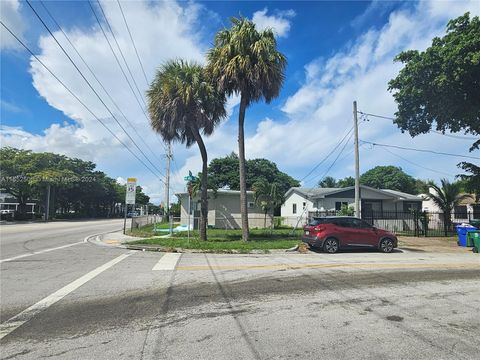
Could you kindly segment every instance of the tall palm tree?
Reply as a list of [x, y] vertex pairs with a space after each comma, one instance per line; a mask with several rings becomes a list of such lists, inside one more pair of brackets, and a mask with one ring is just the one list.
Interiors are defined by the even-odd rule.
[[211, 74], [220, 91], [230, 95], [235, 94], [240, 95], [240, 103], [238, 123], [239, 163], [240, 193], [240, 204], [242, 219], [242, 237], [246, 242], [249, 236], [248, 223], [245, 162], [244, 125], [246, 108], [253, 102], [257, 102], [263, 99], [268, 103], [278, 96], [285, 77], [286, 59], [284, 55], [277, 50], [277, 44], [272, 30], [257, 31], [253, 22], [245, 18], [231, 18], [232, 25], [231, 29], [223, 29], [216, 34], [213, 48], [208, 53], [207, 71]]
[[429, 195], [430, 199], [436, 204], [443, 213], [444, 219], [444, 231], [446, 236], [451, 226], [451, 215], [457, 205], [464, 199], [471, 196], [467, 194], [461, 194], [461, 189], [459, 183], [451, 183], [446, 179], [441, 179], [441, 187], [433, 183], [429, 186], [434, 189], [434, 193], [431, 192]]
[[206, 135], [211, 135], [216, 125], [226, 116], [225, 105], [225, 95], [217, 90], [201, 65], [180, 60], [166, 62], [156, 73], [155, 78], [147, 92], [148, 104], [148, 109], [153, 129], [159, 133], [166, 142], [179, 141], [189, 147], [197, 142], [202, 157], [201, 200], [200, 239], [206, 240], [206, 234], [208, 210], [207, 187], [207, 172], [208, 160], [206, 148], [201, 134]]

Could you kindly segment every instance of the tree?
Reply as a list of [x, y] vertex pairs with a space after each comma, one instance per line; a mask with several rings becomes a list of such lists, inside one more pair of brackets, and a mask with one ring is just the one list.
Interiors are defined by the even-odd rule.
[[[246, 161], [246, 182], [247, 190], [252, 190], [255, 182], [264, 181], [271, 184], [276, 182], [278, 191], [283, 194], [292, 187], [296, 187], [300, 186], [299, 182], [287, 174], [279, 170], [275, 163], [266, 159], [251, 159]], [[240, 185], [239, 174], [238, 170], [239, 166], [239, 159], [235, 152], [225, 157], [213, 159], [208, 166], [209, 185], [212, 189], [227, 187], [233, 190], [240, 190]]]
[[259, 180], [253, 184], [254, 195], [254, 199], [255, 203], [261, 207], [264, 214], [264, 228], [266, 228], [266, 219], [268, 211], [272, 210], [282, 205], [285, 200], [284, 196], [284, 192], [278, 191], [278, 187], [276, 183], [269, 183], [264, 180]]
[[411, 176], [405, 173], [400, 167], [390, 166], [378, 166], [371, 169], [360, 176], [360, 183], [364, 185], [379, 189], [388, 189], [400, 191], [412, 194], [416, 193], [415, 188], [415, 179]]
[[343, 179], [339, 179], [337, 182], [337, 187], [343, 188], [353, 186], [355, 185], [355, 180], [353, 177], [349, 176], [350, 177], [346, 177]]
[[444, 231], [446, 237], [451, 225], [451, 215], [455, 207], [464, 199], [471, 196], [467, 194], [460, 194], [460, 183], [451, 183], [446, 179], [441, 179], [441, 187], [433, 183], [431, 186], [435, 192], [429, 194], [430, 199], [436, 204], [443, 213], [444, 219]]
[[474, 194], [476, 203], [480, 203], [480, 166], [475, 165], [471, 163], [465, 162], [458, 164], [462, 169], [471, 174], [464, 174], [457, 176], [461, 179], [464, 190], [469, 193]]
[[337, 182], [336, 179], [330, 176], [328, 176], [319, 181], [318, 186], [318, 187], [325, 188], [334, 188], [337, 186]]
[[285, 77], [286, 59], [284, 55], [277, 50], [277, 45], [273, 31], [269, 29], [262, 31], [258, 31], [253, 22], [245, 18], [231, 18], [232, 27], [218, 32], [215, 37], [214, 46], [209, 52], [207, 69], [218, 86], [219, 90], [228, 95], [240, 94], [240, 103], [238, 125], [240, 197], [240, 204], [242, 220], [242, 240], [247, 241], [249, 236], [248, 221], [246, 172], [245, 165], [244, 125], [246, 108], [253, 103], [263, 99], [268, 103], [278, 96]]
[[[408, 131], [413, 136], [429, 132], [433, 127], [442, 132], [449, 130], [453, 132], [463, 131], [475, 135], [480, 135], [480, 22], [479, 17], [470, 18], [469, 13], [448, 22], [446, 35], [442, 38], [434, 37], [431, 46], [422, 52], [411, 50], [400, 53], [394, 60], [406, 64], [396, 78], [390, 81], [388, 89], [394, 93], [394, 98], [398, 106], [395, 122], [402, 131]], [[470, 150], [480, 147], [479, 139], [472, 146]]]
[[207, 153], [201, 133], [208, 136], [212, 134], [216, 126], [226, 114], [224, 106], [226, 101], [224, 93], [219, 92], [207, 75], [203, 67], [197, 64], [179, 60], [168, 62], [159, 69], [147, 93], [148, 101], [148, 108], [152, 126], [167, 142], [179, 141], [188, 147], [197, 142], [202, 158], [201, 204], [200, 235], [201, 240], [206, 240], [207, 235], [206, 231], [207, 227], [208, 205], [207, 191], [208, 161]]

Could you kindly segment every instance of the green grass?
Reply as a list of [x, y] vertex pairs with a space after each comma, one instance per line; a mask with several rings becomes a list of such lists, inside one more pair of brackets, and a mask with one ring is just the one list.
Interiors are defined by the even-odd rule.
[[166, 238], [151, 238], [128, 243], [133, 244], [155, 245], [170, 248], [198, 249], [216, 251], [229, 251], [234, 250], [242, 252], [246, 252], [253, 250], [286, 249], [293, 247], [300, 243], [301, 229], [292, 233], [292, 229], [250, 229], [250, 239], [247, 243], [241, 240], [241, 230], [207, 229], [207, 241], [199, 241], [198, 231], [192, 231], [189, 240], [186, 232], [178, 233], [174, 233], [172, 237]]
[[[134, 230], [127, 231], [127, 235], [139, 237], [147, 237], [157, 235], [168, 234], [165, 232], [154, 232], [153, 229], [154, 225], [150, 224], [137, 229], [132, 229]], [[169, 223], [157, 223], [156, 226], [157, 229], [169, 229]]]

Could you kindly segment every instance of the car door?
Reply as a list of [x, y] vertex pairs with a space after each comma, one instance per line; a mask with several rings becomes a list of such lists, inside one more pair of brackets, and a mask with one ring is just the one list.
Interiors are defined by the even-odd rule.
[[353, 218], [355, 219], [351, 219], [352, 226], [355, 230], [355, 246], [376, 246], [377, 238], [376, 229], [372, 226], [366, 222], [362, 220]]
[[331, 221], [335, 226], [335, 232], [334, 236], [340, 241], [340, 246], [351, 246], [352, 243], [355, 243], [356, 233], [355, 229], [353, 228], [349, 218], [338, 218]]

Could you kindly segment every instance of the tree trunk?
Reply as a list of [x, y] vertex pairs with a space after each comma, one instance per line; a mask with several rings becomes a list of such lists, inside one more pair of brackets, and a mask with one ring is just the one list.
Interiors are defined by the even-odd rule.
[[248, 213], [247, 202], [247, 197], [245, 163], [245, 155], [244, 132], [244, 127], [245, 113], [247, 102], [243, 93], [241, 97], [239, 112], [238, 133], [239, 155], [239, 170], [240, 192], [240, 205], [242, 228], [242, 237], [243, 241], [248, 241], [249, 237]]
[[264, 229], [266, 229], [266, 219], [268, 210], [265, 210], [264, 215]]
[[207, 181], [208, 161], [207, 152], [202, 138], [200, 134], [198, 129], [192, 127], [192, 131], [202, 156], [202, 166], [201, 189], [201, 214], [200, 218], [199, 227], [200, 240], [206, 241], [207, 239], [208, 208], [208, 188]]

